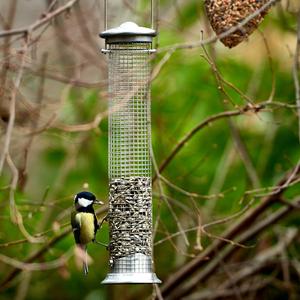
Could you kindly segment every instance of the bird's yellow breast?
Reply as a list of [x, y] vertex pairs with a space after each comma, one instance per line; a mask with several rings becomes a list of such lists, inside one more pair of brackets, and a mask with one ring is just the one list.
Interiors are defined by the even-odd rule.
[[82, 244], [86, 244], [90, 242], [94, 239], [94, 216], [92, 215], [94, 214], [81, 212], [76, 214], [76, 220], [80, 225], [80, 241]]

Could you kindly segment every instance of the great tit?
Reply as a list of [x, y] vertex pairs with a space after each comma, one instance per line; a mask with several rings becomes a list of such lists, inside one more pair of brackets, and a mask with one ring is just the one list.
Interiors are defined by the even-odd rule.
[[83, 271], [86, 276], [88, 274], [87, 251], [87, 244], [91, 242], [95, 242], [96, 233], [99, 228], [99, 225], [94, 211], [93, 204], [102, 204], [104, 203], [96, 199], [95, 195], [87, 191], [83, 191], [75, 195], [74, 200], [75, 211], [72, 212], [71, 217], [71, 223], [76, 244], [83, 250], [85, 251], [85, 258], [83, 262]]

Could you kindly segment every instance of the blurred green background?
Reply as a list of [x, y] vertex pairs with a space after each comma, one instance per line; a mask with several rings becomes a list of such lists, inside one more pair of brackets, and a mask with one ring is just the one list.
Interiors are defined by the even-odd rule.
[[[156, 180], [153, 186], [154, 224], [157, 220], [154, 244], [179, 231], [178, 223], [186, 229], [227, 217], [239, 211], [252, 200], [251, 205], [257, 205], [261, 200], [252, 196], [268, 191], [254, 189], [274, 186], [299, 160], [298, 120], [295, 106], [295, 92], [292, 72], [296, 42], [297, 18], [292, 8], [284, 0], [271, 9], [258, 30], [235, 49], [227, 49], [219, 42], [205, 46], [210, 62], [214, 61], [222, 77], [257, 103], [268, 101], [274, 87], [273, 101], [283, 105], [269, 105], [259, 112], [248, 112], [230, 119], [241, 140], [255, 174], [255, 180], [251, 177], [238, 148], [227, 117], [212, 123], [195, 134], [161, 174], [171, 183], [161, 180], [163, 198]], [[74, 193], [87, 188], [107, 203], [108, 189], [107, 169], [108, 165], [108, 125], [106, 116], [95, 129], [84, 131], [73, 130], [69, 125], [84, 124], [93, 121], [97, 113], [105, 112], [107, 108], [107, 59], [98, 51], [104, 44], [97, 36], [102, 29], [102, 4], [97, 1], [80, 1], [69, 12], [56, 18], [26, 55], [26, 66], [18, 94], [17, 115], [11, 143], [11, 156], [21, 172], [30, 135], [39, 128], [43, 130], [34, 134], [28, 153], [23, 184], [19, 186], [15, 194], [15, 200], [26, 228], [31, 235], [42, 233], [48, 242], [61, 235], [68, 227]], [[220, 90], [206, 54], [200, 46], [192, 49], [174, 50], [152, 83], [152, 138], [155, 160], [159, 166], [183, 136], [205, 119], [222, 111], [242, 109], [247, 104], [242, 95], [224, 83], [225, 96]], [[141, 285], [121, 286], [104, 286], [100, 285], [108, 271], [108, 251], [99, 245], [89, 245], [89, 253], [93, 261], [88, 276], [83, 276], [81, 266], [73, 256], [58, 268], [31, 272], [23, 271], [1, 290], [0, 299], [85, 299], [145, 299], [153, 294], [152, 286]], [[159, 35], [155, 41], [158, 51], [151, 62], [154, 70], [165, 57], [168, 48], [180, 43], [191, 43], [213, 35], [204, 11], [203, 1], [177, 1], [163, 0], [159, 6]], [[0, 253], [22, 262], [44, 246], [46, 242], [34, 244], [25, 240], [18, 227], [10, 221], [9, 190], [11, 172], [6, 165], [0, 180]], [[200, 252], [196, 229], [186, 233], [189, 246], [181, 234], [154, 246], [155, 272], [163, 282]], [[124, 17], [149, 27], [149, 1], [111, 1], [109, 9], [109, 25], [113, 26], [123, 22]], [[252, 242], [256, 247], [243, 251], [243, 259], [250, 260], [260, 251], [273, 245], [288, 227], [298, 227], [299, 216], [295, 213]], [[46, 8], [47, 0], [42, 6], [35, 1], [19, 0], [11, 28], [32, 24]], [[298, 299], [299, 289], [295, 284], [298, 280], [291, 275], [289, 288], [284, 288], [279, 283], [263, 290], [263, 296], [255, 299]], [[74, 242], [72, 234], [68, 234], [53, 244], [35, 262], [39, 263], [53, 261], [72, 249]], [[10, 65], [2, 99], [2, 110], [11, 91], [11, 83], [21, 62], [14, 50], [22, 46], [22, 41], [10, 38]], [[0, 259], [0, 281], [4, 280], [14, 268]], [[288, 201], [299, 196], [299, 184], [295, 184], [283, 194]], [[294, 260], [299, 260], [299, 237], [286, 254]], [[219, 236], [233, 221], [211, 227], [209, 231]], [[108, 227], [106, 223], [98, 234], [98, 240], [108, 243]], [[205, 249], [214, 239], [201, 234], [201, 245]], [[6, 19], [11, 5], [3, 0], [1, 14]], [[3, 145], [7, 125], [2, 117], [1, 130], [1, 145]], [[47, 123], [55, 113], [56, 119], [47, 128]], [[2, 63], [6, 59], [2, 40]], [[77, 81], [96, 84], [80, 86]], [[57, 1], [56, 8], [68, 2]], [[38, 122], [36, 111], [40, 106]], [[42, 97], [38, 92], [43, 85]], [[276, 280], [284, 282], [280, 275]], [[167, 200], [173, 211], [166, 205]]]

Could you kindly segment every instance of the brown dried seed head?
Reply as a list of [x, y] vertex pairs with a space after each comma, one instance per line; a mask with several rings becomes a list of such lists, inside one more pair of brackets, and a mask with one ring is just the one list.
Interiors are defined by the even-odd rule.
[[[268, 2], [268, 0], [205, 0], [205, 5], [208, 18], [214, 31], [219, 35], [242, 22], [243, 20], [262, 8], [262, 6]], [[237, 45], [246, 39], [259, 25], [263, 20], [264, 16], [268, 13], [266, 9], [252, 19], [242, 28], [235, 31], [231, 34], [221, 39], [222, 43], [227, 47], [231, 48]]]

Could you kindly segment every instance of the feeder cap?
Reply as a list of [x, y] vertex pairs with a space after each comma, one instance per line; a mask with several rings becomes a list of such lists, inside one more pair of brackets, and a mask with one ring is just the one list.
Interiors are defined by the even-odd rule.
[[154, 29], [138, 26], [136, 23], [132, 22], [124, 22], [126, 23], [122, 23], [119, 27], [109, 29], [101, 33], [100, 32], [100, 37], [105, 38], [107, 42], [108, 43], [125, 42], [129, 41], [136, 42], [150, 42], [152, 41], [152, 37], [156, 36], [156, 32]]

